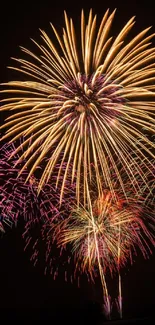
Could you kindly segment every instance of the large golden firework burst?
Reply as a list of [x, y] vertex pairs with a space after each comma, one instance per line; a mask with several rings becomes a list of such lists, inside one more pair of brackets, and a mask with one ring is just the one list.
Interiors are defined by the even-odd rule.
[[[9, 128], [4, 138], [10, 137], [12, 142], [23, 134], [26, 138], [24, 143], [25, 151], [21, 158], [28, 158], [24, 167], [29, 166], [29, 178], [46, 157], [50, 158], [45, 163], [39, 185], [39, 191], [51, 176], [55, 165], [59, 162], [60, 166], [57, 178], [57, 185], [62, 174], [62, 164], [67, 162], [61, 189], [61, 199], [62, 199], [65, 183], [69, 173], [70, 166], [72, 162], [72, 180], [76, 179], [76, 194], [78, 202], [80, 195], [80, 185], [87, 192], [88, 183], [92, 174], [92, 164], [94, 165], [98, 192], [101, 193], [101, 177], [108, 187], [112, 189], [109, 160], [123, 189], [123, 183], [116, 160], [119, 156], [119, 164], [125, 168], [129, 181], [134, 177], [131, 165], [136, 165], [136, 156], [145, 161], [148, 169], [150, 169], [150, 159], [155, 157], [153, 150], [155, 144], [146, 133], [154, 133], [155, 129], [154, 107], [155, 87], [153, 83], [155, 79], [155, 49], [150, 46], [150, 41], [154, 34], [146, 36], [150, 28], [147, 28], [137, 35], [130, 41], [125, 44], [125, 38], [134, 24], [134, 17], [130, 19], [114, 40], [109, 34], [115, 11], [110, 14], [108, 9], [97, 30], [96, 25], [96, 18], [90, 9], [88, 20], [86, 22], [83, 10], [81, 16], [81, 43], [77, 39], [72, 19], [69, 19], [65, 12], [65, 27], [61, 38], [55, 28], [51, 25], [58, 42], [58, 49], [45, 32], [41, 31], [43, 45], [34, 42], [40, 52], [39, 56], [24, 48], [21, 49], [31, 59], [15, 59], [21, 67], [12, 68], [26, 75], [27, 81], [13, 81], [3, 84], [6, 88], [1, 92], [8, 93], [12, 96], [2, 100], [1, 110], [7, 110], [14, 111], [2, 127]], [[137, 168], [143, 180], [144, 174], [137, 163]], [[31, 138], [31, 145], [27, 146]], [[21, 151], [19, 146], [16, 151]]]

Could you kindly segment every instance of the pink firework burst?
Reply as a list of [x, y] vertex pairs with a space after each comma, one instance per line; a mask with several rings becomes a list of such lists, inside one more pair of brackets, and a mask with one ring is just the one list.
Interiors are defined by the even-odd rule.
[[16, 163], [19, 158], [17, 154], [10, 159], [11, 154], [15, 151], [16, 147], [14, 142], [10, 144], [6, 144], [2, 146], [0, 154], [0, 184], [1, 182], [0, 191], [0, 205], [1, 217], [3, 220], [10, 220], [10, 222], [16, 223], [18, 220], [20, 215], [24, 215], [24, 218], [28, 220], [29, 216], [27, 213], [26, 204], [30, 204], [31, 200], [31, 195], [33, 195], [32, 183], [34, 179], [33, 176], [26, 184], [25, 182], [27, 175], [26, 169], [18, 178], [18, 174], [22, 163], [16, 164]]

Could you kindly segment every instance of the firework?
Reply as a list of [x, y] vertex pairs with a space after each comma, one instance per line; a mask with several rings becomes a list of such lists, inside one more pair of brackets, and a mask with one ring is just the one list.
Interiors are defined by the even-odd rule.
[[[25, 170], [20, 176], [18, 176], [20, 168], [22, 167], [23, 162], [16, 164], [19, 158], [18, 154], [12, 156], [11, 160], [10, 158], [11, 154], [15, 151], [16, 147], [15, 143], [10, 144], [6, 144], [1, 148], [0, 165], [0, 179], [1, 183], [0, 192], [0, 201], [1, 221], [5, 222], [12, 222], [16, 223], [20, 217], [27, 222], [32, 222], [36, 223], [36, 220], [41, 220], [41, 218], [44, 218], [44, 222], [49, 215], [56, 214], [58, 202], [59, 193], [51, 183], [46, 185], [46, 188], [40, 192], [40, 195], [38, 195], [37, 190], [37, 180], [32, 175], [28, 182], [25, 182], [29, 171]], [[22, 140], [20, 140], [21, 144], [22, 147]], [[46, 206], [43, 210], [43, 208], [46, 204]], [[66, 190], [67, 193], [67, 187]]]
[[84, 272], [88, 267], [91, 274], [95, 268], [99, 256], [105, 273], [108, 268], [112, 274], [113, 270], [118, 270], [118, 243], [120, 240], [120, 248], [119, 267], [124, 266], [130, 256], [132, 263], [132, 251], [135, 251], [134, 247], [137, 245], [141, 250], [144, 256], [147, 256], [147, 246], [145, 238], [148, 238], [153, 244], [154, 242], [144, 222], [141, 218], [143, 210], [142, 205], [136, 203], [134, 199], [130, 199], [128, 203], [119, 196], [117, 202], [114, 201], [110, 191], [105, 190], [102, 195], [93, 203], [92, 210], [87, 210], [83, 207], [80, 207], [72, 211], [71, 215], [63, 221], [60, 227], [59, 236], [58, 234], [60, 244], [64, 245], [71, 243], [77, 258], [77, 266], [81, 268]]
[[[19, 169], [23, 163], [23, 162], [16, 164], [16, 163], [19, 158], [18, 154], [14, 155], [10, 160], [11, 153], [15, 151], [16, 147], [16, 143], [6, 144], [1, 148], [0, 163], [0, 178], [1, 184], [0, 191], [1, 189], [0, 198], [0, 232], [5, 233], [5, 226], [12, 226], [13, 224], [17, 225], [19, 220], [21, 220], [21, 224], [24, 228], [23, 237], [25, 242], [25, 246], [24, 250], [29, 250], [31, 256], [30, 258], [34, 265], [40, 260], [45, 262], [45, 273], [50, 272], [55, 279], [57, 272], [57, 268], [55, 269], [55, 263], [59, 261], [58, 257], [53, 256], [52, 251], [54, 248], [56, 253], [56, 247], [54, 233], [52, 234], [50, 226], [50, 235], [48, 235], [47, 225], [52, 225], [53, 229], [67, 216], [70, 210], [70, 206], [75, 200], [75, 184], [71, 184], [71, 179], [65, 182], [64, 195], [60, 209], [60, 189], [55, 187], [55, 179], [59, 165], [56, 165], [52, 178], [44, 187], [38, 195], [37, 190], [37, 180], [33, 175], [29, 180], [29, 182], [25, 183], [27, 175], [26, 169], [19, 177], [18, 175]], [[62, 167], [64, 173], [66, 167], [64, 164]], [[23, 142], [23, 138], [20, 141], [21, 147]], [[60, 256], [62, 251], [58, 250]]]
[[[154, 158], [154, 144], [150, 136], [155, 131], [154, 116], [154, 90], [155, 70], [154, 66], [155, 52], [154, 48], [149, 45], [154, 34], [147, 35], [148, 27], [125, 44], [125, 38], [134, 25], [134, 18], [130, 19], [114, 40], [109, 34], [115, 13], [115, 11], [109, 14], [109, 10], [105, 13], [98, 30], [96, 26], [96, 16], [92, 16], [92, 9], [86, 22], [83, 10], [81, 16], [81, 43], [77, 40], [72, 19], [69, 19], [65, 12], [65, 25], [62, 38], [58, 34], [55, 28], [51, 25], [58, 42], [59, 50], [55, 47], [54, 43], [44, 31], [40, 33], [45, 44], [41, 45], [34, 42], [41, 54], [35, 54], [29, 50], [22, 48], [27, 57], [26, 59], [15, 59], [21, 66], [12, 68], [25, 75], [28, 81], [13, 81], [3, 84], [6, 88], [1, 92], [10, 94], [12, 96], [2, 100], [1, 110], [15, 111], [2, 127], [8, 128], [7, 134], [2, 138], [11, 137], [13, 141], [23, 135], [25, 136], [24, 147], [24, 153], [20, 155], [21, 159], [28, 158], [22, 169], [29, 167], [28, 180], [39, 165], [44, 161], [42, 175], [38, 187], [39, 191], [51, 177], [56, 164], [59, 160], [60, 166], [56, 181], [57, 186], [62, 173], [62, 164], [66, 162], [66, 169], [62, 180], [60, 202], [64, 192], [64, 184], [69, 175], [69, 170], [72, 163], [72, 181], [76, 180], [76, 196], [79, 204], [80, 198], [80, 187], [82, 183], [83, 192], [87, 194], [87, 187], [92, 174], [92, 162], [95, 166], [95, 173], [98, 195], [101, 195], [102, 189], [101, 179], [104, 178], [104, 182], [112, 191], [112, 184], [108, 160], [114, 169], [121, 186], [125, 191], [124, 185], [116, 163], [116, 157], [119, 157], [119, 163], [126, 168], [126, 174], [131, 182], [134, 177], [131, 167], [131, 163], [135, 164], [137, 155], [143, 160], [145, 156], [148, 171], [150, 167], [150, 158]], [[142, 179], [144, 178], [144, 173], [137, 163], [137, 169]], [[45, 163], [44, 156], [50, 157]], [[21, 151], [19, 146], [15, 152]], [[98, 170], [102, 170], [102, 176]], [[32, 142], [28, 145], [30, 138]]]
[[[12, 226], [13, 223], [17, 225], [19, 218], [22, 222], [24, 221], [25, 230], [23, 234], [25, 241], [25, 249], [29, 246], [33, 249], [31, 260], [36, 264], [39, 258], [39, 254], [41, 242], [43, 246], [43, 240], [46, 244], [46, 247], [44, 256], [46, 261], [46, 268], [50, 269], [51, 259], [51, 252], [54, 245], [54, 236], [50, 236], [50, 241], [48, 237], [47, 225], [57, 226], [58, 227], [60, 221], [64, 220], [64, 219], [68, 214], [73, 201], [75, 204], [75, 183], [72, 185], [71, 178], [65, 182], [64, 195], [60, 209], [60, 188], [56, 188], [55, 184], [56, 180], [57, 170], [59, 170], [59, 164], [56, 164], [51, 180], [44, 187], [38, 195], [37, 190], [37, 179], [33, 176], [25, 183], [28, 173], [26, 169], [19, 177], [19, 169], [22, 168], [23, 161], [16, 163], [19, 159], [18, 154], [13, 155], [12, 154], [16, 150], [17, 143], [13, 143], [9, 144], [7, 143], [0, 149], [0, 180], [1, 184], [0, 189], [0, 231], [5, 232], [4, 227], [5, 225]], [[64, 174], [66, 168], [66, 164], [63, 164], [62, 169]], [[20, 139], [21, 149], [23, 143], [23, 139]], [[10, 160], [11, 154], [13, 156]]]
[[133, 254], [136, 254], [136, 247], [141, 250], [144, 258], [147, 258], [151, 252], [150, 243], [154, 246], [155, 242], [153, 233], [154, 229], [154, 220], [150, 211], [146, 204], [145, 200], [141, 196], [137, 197], [133, 193], [128, 190], [128, 200], [119, 189], [115, 189], [115, 197], [110, 190], [106, 189], [102, 191], [102, 195], [93, 201], [91, 201], [88, 208], [80, 207], [73, 209], [69, 217], [62, 221], [59, 225], [57, 233], [57, 238], [58, 246], [64, 247], [71, 246], [75, 259], [75, 276], [78, 271], [88, 273], [92, 280], [96, 275], [96, 270], [98, 269], [103, 289], [104, 307], [107, 315], [110, 316], [111, 312], [111, 304], [106, 281], [106, 274], [109, 269], [111, 273], [118, 272], [119, 292], [117, 303], [117, 307], [122, 318], [122, 294], [120, 269], [124, 267], [129, 259], [133, 263]]

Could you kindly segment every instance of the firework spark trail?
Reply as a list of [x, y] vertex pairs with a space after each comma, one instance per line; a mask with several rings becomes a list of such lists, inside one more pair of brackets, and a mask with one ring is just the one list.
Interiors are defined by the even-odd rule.
[[[94, 217], [93, 215], [92, 204], [89, 192], [89, 188], [87, 188], [88, 206], [88, 207], [90, 211], [92, 224], [93, 226], [93, 233], [95, 245], [95, 247], [97, 254], [97, 260], [100, 277], [102, 285], [103, 291], [103, 295], [105, 303], [106, 308], [105, 308], [108, 318], [110, 318], [111, 314], [111, 307], [110, 302], [109, 295], [108, 291], [105, 277], [103, 269], [103, 266], [101, 265], [99, 249], [98, 242], [96, 234], [96, 230]], [[88, 240], [88, 253], [90, 249], [90, 240]], [[89, 257], [90, 259], [90, 255], [89, 253]]]
[[118, 293], [119, 291], [118, 298], [118, 308], [120, 316], [121, 319], [122, 317], [122, 290], [121, 279], [120, 266], [121, 250], [121, 221], [119, 217], [119, 228], [118, 243]]
[[[12, 97], [1, 100], [1, 110], [9, 110], [13, 113], [2, 127], [9, 128], [3, 139], [11, 137], [13, 141], [23, 135], [25, 136], [24, 146], [24, 154], [20, 153], [21, 159], [28, 158], [22, 170], [29, 165], [29, 179], [38, 166], [42, 165], [42, 161], [45, 156], [51, 157], [44, 166], [38, 188], [39, 192], [43, 186], [51, 177], [56, 163], [60, 159], [60, 169], [57, 176], [56, 184], [58, 185], [62, 172], [62, 165], [66, 161], [66, 168], [61, 186], [60, 203], [63, 197], [65, 180], [69, 177], [69, 169], [72, 160], [72, 180], [76, 180], [76, 192], [77, 202], [80, 203], [80, 190], [82, 182], [84, 198], [87, 192], [87, 186], [92, 174], [92, 163], [94, 164], [98, 195], [101, 195], [102, 177], [107, 187], [113, 192], [113, 187], [109, 167], [108, 158], [119, 180], [121, 188], [125, 191], [122, 177], [115, 161], [119, 156], [119, 162], [125, 168], [130, 184], [135, 177], [131, 165], [135, 165], [143, 181], [145, 182], [145, 174], [138, 165], [136, 158], [146, 159], [146, 169], [151, 170], [150, 158], [155, 158], [153, 150], [155, 146], [149, 134], [154, 134], [155, 129], [154, 108], [155, 87], [153, 83], [155, 79], [155, 48], [150, 46], [154, 34], [146, 35], [150, 28], [147, 28], [125, 44], [125, 39], [135, 23], [134, 17], [129, 20], [115, 39], [109, 36], [115, 12], [109, 13], [109, 9], [105, 14], [97, 31], [96, 18], [90, 9], [88, 20], [86, 22], [83, 10], [81, 16], [81, 43], [77, 42], [73, 22], [65, 13], [65, 24], [62, 39], [58, 34], [55, 28], [51, 25], [59, 46], [59, 51], [45, 32], [41, 30], [41, 36], [45, 44], [41, 45], [33, 41], [41, 55], [38, 55], [22, 47], [22, 51], [31, 59], [13, 59], [22, 66], [12, 68], [27, 76], [27, 81], [11, 81], [2, 85], [6, 88], [2, 90], [3, 94], [8, 93]], [[30, 136], [32, 142], [28, 147]], [[16, 151], [21, 151], [19, 146]], [[102, 175], [98, 172], [101, 168]], [[63, 156], [59, 157], [63, 150]], [[81, 175], [87, 176], [82, 179]]]
[[[5, 233], [5, 225], [8, 227], [12, 227], [13, 224], [12, 219], [5, 214], [3, 213], [4, 214], [0, 215], [0, 232]], [[0, 204], [0, 210], [1, 208], [1, 202]]]

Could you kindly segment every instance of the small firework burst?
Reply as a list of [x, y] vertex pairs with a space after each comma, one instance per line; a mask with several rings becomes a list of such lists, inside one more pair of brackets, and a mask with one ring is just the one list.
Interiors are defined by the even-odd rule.
[[[58, 51], [53, 43], [45, 32], [41, 31], [44, 45], [40, 45], [34, 42], [40, 52], [38, 56], [26, 49], [22, 49], [30, 59], [15, 59], [22, 67], [12, 68], [27, 75], [27, 81], [11, 81], [4, 85], [8, 87], [1, 92], [11, 94], [11, 98], [3, 99], [1, 110], [18, 110], [9, 117], [3, 127], [9, 128], [3, 139], [11, 136], [14, 140], [23, 135], [25, 136], [24, 151], [20, 156], [28, 159], [21, 170], [29, 166], [28, 180], [37, 168], [41, 165], [45, 156], [49, 157], [48, 161], [44, 162], [42, 175], [38, 184], [39, 191], [52, 176], [55, 165], [59, 160], [60, 166], [56, 182], [58, 184], [62, 170], [62, 165], [66, 161], [66, 170], [64, 174], [61, 189], [60, 202], [62, 199], [65, 181], [69, 176], [69, 170], [72, 163], [72, 181], [76, 180], [76, 195], [78, 203], [80, 203], [81, 183], [83, 191], [87, 194], [87, 187], [92, 174], [92, 164], [94, 164], [98, 195], [102, 192], [101, 180], [103, 177], [106, 187], [112, 188], [112, 183], [108, 160], [119, 178], [120, 185], [125, 191], [123, 181], [116, 162], [116, 157], [119, 157], [119, 162], [124, 168], [131, 184], [134, 177], [130, 164], [136, 165], [137, 169], [142, 180], [144, 180], [144, 173], [137, 163], [136, 158], [146, 159], [147, 170], [151, 169], [150, 157], [154, 158], [154, 144], [149, 135], [155, 132], [154, 106], [155, 89], [153, 83], [155, 79], [155, 71], [154, 67], [155, 49], [150, 47], [150, 41], [154, 34], [146, 35], [149, 29], [148, 27], [125, 44], [125, 38], [134, 25], [134, 17], [129, 20], [114, 40], [108, 36], [114, 16], [115, 11], [109, 14], [109, 9], [105, 14], [97, 31], [96, 24], [96, 18], [90, 10], [87, 23], [83, 11], [81, 15], [81, 42], [77, 43], [72, 19], [69, 20], [65, 12], [65, 22], [66, 26], [63, 30], [63, 39], [58, 35], [56, 28], [52, 27], [60, 48]], [[19, 146], [15, 152], [21, 151]], [[28, 146], [30, 138], [32, 142]], [[102, 175], [98, 172], [100, 168]]]
[[[150, 244], [155, 245], [155, 239], [152, 230], [154, 227], [154, 221], [148, 213], [147, 222], [142, 216], [146, 211], [145, 204], [142, 205], [142, 199], [137, 203], [134, 197], [128, 197], [128, 202], [120, 192], [113, 196], [113, 194], [107, 189], [103, 191], [102, 195], [95, 200], [90, 208], [78, 207], [72, 211], [69, 217], [60, 223], [56, 234], [58, 246], [71, 249], [74, 256], [75, 266], [75, 277], [79, 272], [81, 273], [85, 272], [93, 281], [96, 276], [96, 272], [99, 274], [103, 290], [104, 310], [108, 318], [110, 318], [112, 306], [111, 302], [111, 298], [108, 292], [106, 277], [107, 270], [110, 270], [110, 274], [118, 272], [118, 287], [119, 293], [116, 303], [121, 319], [122, 317], [122, 297], [121, 276], [120, 269], [126, 265], [128, 260], [133, 261], [132, 255], [136, 253], [136, 247], [141, 250], [142, 253], [145, 258], [151, 253]], [[150, 229], [145, 225], [151, 223]]]
[[[113, 199], [113, 196], [109, 190], [105, 190], [102, 194], [92, 205], [92, 209], [87, 210], [83, 207], [80, 207], [72, 211], [72, 212], [68, 219], [65, 219], [60, 227], [61, 231], [58, 232], [58, 241], [60, 245], [65, 245], [69, 243], [73, 245], [73, 251], [76, 255], [77, 265], [83, 271], [88, 268], [90, 273], [93, 273], [93, 267], [96, 271], [96, 264], [99, 258], [105, 273], [108, 268], [111, 272], [118, 270], [118, 267], [124, 266], [130, 257], [132, 262], [132, 251], [135, 250], [136, 245], [140, 248], [144, 256], [146, 256], [148, 247], [145, 241], [145, 237], [149, 239], [153, 243], [154, 243], [153, 239], [148, 231], [144, 221], [141, 218], [143, 211], [142, 205], [138, 204], [133, 198], [131, 199], [128, 198], [128, 203], [123, 197], [116, 194], [117, 198], [117, 201]], [[120, 251], [119, 262], [118, 261], [118, 246]], [[144, 238], [142, 235], [143, 232]]]

